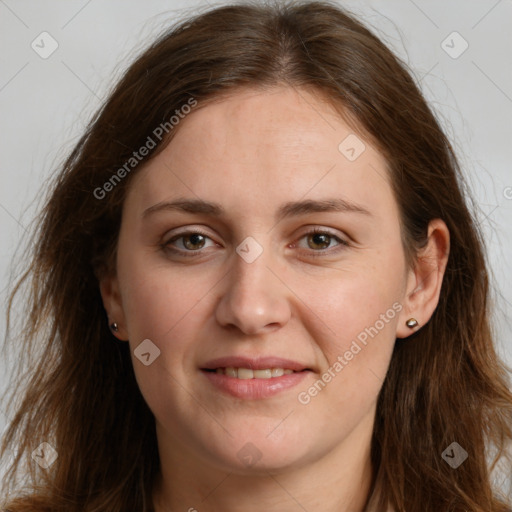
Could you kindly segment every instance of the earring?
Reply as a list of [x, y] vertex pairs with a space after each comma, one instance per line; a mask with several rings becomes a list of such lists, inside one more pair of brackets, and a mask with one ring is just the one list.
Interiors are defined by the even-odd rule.
[[118, 332], [119, 330], [118, 324], [115, 322], [114, 322], [110, 325], [110, 329], [114, 332]]
[[410, 318], [410, 319], [406, 321], [407, 328], [408, 327], [412, 329], [418, 326], [418, 321], [414, 318]]

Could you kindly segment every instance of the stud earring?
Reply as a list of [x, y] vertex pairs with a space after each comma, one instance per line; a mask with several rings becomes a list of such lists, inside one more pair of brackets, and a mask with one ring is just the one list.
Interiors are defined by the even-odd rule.
[[110, 325], [110, 329], [114, 332], [118, 332], [119, 331], [119, 327], [117, 323], [115, 322], [114, 322]]
[[411, 318], [406, 321], [407, 328], [408, 327], [412, 329], [418, 326], [418, 322], [415, 318]]

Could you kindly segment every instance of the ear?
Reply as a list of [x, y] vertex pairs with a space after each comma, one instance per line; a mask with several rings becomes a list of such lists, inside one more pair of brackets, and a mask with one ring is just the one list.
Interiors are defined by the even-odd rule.
[[[416, 258], [415, 267], [408, 272], [405, 297], [403, 301], [403, 308], [400, 315], [396, 336], [398, 338], [405, 338], [421, 328], [430, 320], [438, 304], [441, 289], [450, 249], [450, 235], [446, 224], [440, 219], [434, 219], [429, 223], [428, 232], [428, 240], [426, 246], [420, 250]], [[417, 319], [418, 325], [413, 328], [407, 327], [406, 321], [411, 318]]]
[[117, 276], [109, 274], [102, 277], [99, 281], [99, 285], [104, 307], [107, 313], [109, 325], [110, 325], [114, 322], [118, 324], [118, 332], [111, 331], [113, 335], [122, 341], [128, 341], [128, 333], [127, 333], [125, 317], [120, 294]]

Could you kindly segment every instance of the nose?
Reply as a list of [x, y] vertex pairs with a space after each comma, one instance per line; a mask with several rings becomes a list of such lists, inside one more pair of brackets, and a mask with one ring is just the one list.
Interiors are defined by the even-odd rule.
[[222, 282], [224, 287], [216, 307], [215, 316], [219, 324], [229, 329], [237, 328], [246, 335], [255, 335], [271, 332], [284, 326], [291, 318], [290, 291], [276, 275], [280, 274], [274, 269], [275, 265], [266, 251], [264, 251], [256, 260], [249, 263], [235, 253], [233, 257], [235, 261], [230, 271]]

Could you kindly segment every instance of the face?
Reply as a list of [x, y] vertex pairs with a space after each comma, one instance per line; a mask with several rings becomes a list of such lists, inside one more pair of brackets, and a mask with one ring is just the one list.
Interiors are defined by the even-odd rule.
[[[400, 236], [398, 209], [391, 189], [384, 158], [317, 95], [281, 87], [268, 92], [244, 90], [218, 102], [193, 110], [180, 124], [172, 142], [133, 177], [124, 206], [118, 247], [117, 274], [101, 290], [110, 315], [120, 324], [119, 336], [129, 340], [136, 378], [145, 399], [156, 418], [158, 442], [178, 458], [241, 473], [258, 469], [300, 467], [341, 449], [343, 445], [369, 439], [377, 397], [387, 371], [396, 337], [405, 321], [402, 303], [411, 284]], [[247, 358], [218, 362], [218, 358]], [[246, 368], [225, 371], [225, 366]]]

